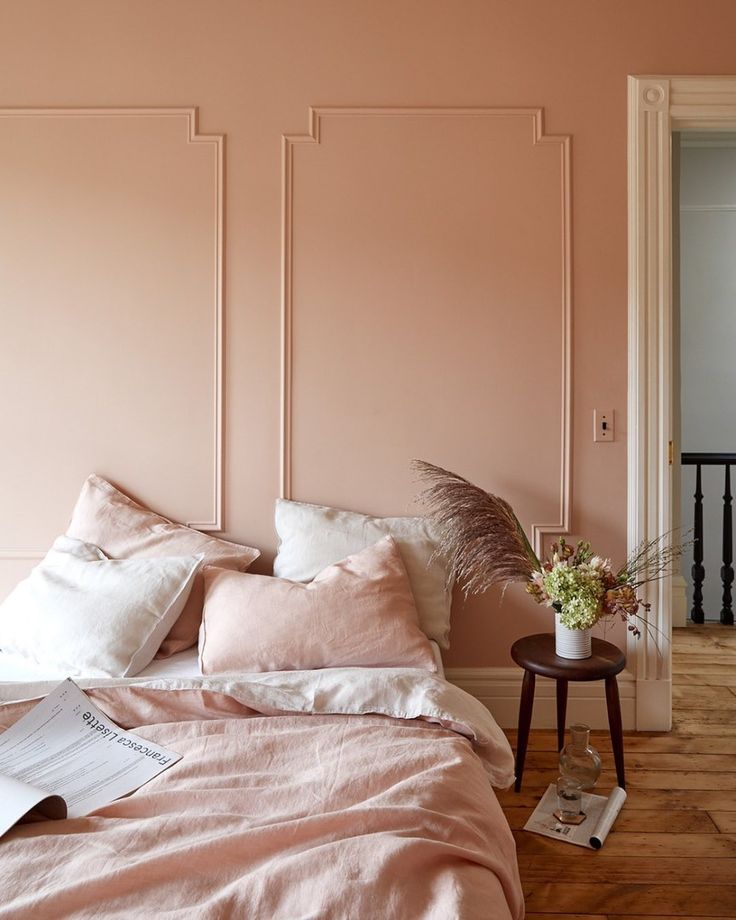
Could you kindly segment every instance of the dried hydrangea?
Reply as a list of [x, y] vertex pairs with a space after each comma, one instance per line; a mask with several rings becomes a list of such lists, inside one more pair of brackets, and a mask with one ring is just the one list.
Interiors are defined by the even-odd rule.
[[595, 625], [601, 615], [601, 601], [605, 594], [605, 589], [600, 569], [587, 563], [576, 566], [558, 564], [543, 575], [542, 579], [544, 591], [554, 607], [559, 608], [560, 622], [570, 629], [587, 629]]

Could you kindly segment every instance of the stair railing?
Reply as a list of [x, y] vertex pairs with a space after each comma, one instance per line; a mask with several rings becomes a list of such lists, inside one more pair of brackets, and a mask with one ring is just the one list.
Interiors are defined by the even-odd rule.
[[681, 455], [681, 465], [696, 467], [696, 477], [693, 531], [694, 535], [692, 575], [693, 585], [693, 601], [690, 617], [694, 623], [703, 623], [705, 618], [703, 607], [703, 583], [705, 579], [703, 525], [703, 499], [701, 467], [706, 466], [723, 466], [725, 471], [724, 484], [722, 526], [722, 565], [720, 571], [722, 583], [722, 607], [720, 613], [720, 622], [725, 625], [734, 625], [732, 605], [732, 584], [734, 580], [733, 554], [732, 498], [730, 469], [732, 464], [736, 464], [736, 453], [714, 452], [688, 452]]

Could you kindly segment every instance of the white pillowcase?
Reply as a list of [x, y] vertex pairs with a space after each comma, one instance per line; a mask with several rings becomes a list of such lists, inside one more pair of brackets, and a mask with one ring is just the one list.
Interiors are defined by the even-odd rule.
[[109, 560], [97, 546], [67, 537], [59, 537], [43, 560], [0, 606], [0, 649], [21, 655], [50, 670], [74, 676], [131, 677], [148, 665], [185, 604], [202, 559], [202, 555], [143, 559]]
[[275, 510], [275, 525], [281, 543], [274, 564], [274, 573], [277, 577], [302, 582], [309, 582], [323, 569], [374, 544], [388, 534], [396, 541], [408, 574], [418, 613], [420, 627], [427, 637], [435, 641], [444, 649], [449, 648], [451, 597], [447, 562], [435, 554], [438, 544], [428, 520], [422, 517], [397, 517], [379, 518], [359, 513], [310, 504], [278, 499]]
[[57, 565], [68, 561], [69, 557], [73, 557], [82, 561], [94, 562], [109, 559], [99, 546], [63, 535], [57, 538], [42, 560], [41, 565]]

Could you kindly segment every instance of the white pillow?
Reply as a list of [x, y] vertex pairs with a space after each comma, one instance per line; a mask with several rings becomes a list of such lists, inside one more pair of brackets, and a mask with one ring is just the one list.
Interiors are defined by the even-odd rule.
[[40, 565], [46, 566], [62, 564], [68, 561], [70, 556], [80, 560], [91, 562], [109, 559], [101, 548], [74, 538], [63, 535], [56, 539], [50, 550], [46, 554]]
[[279, 499], [275, 509], [275, 525], [281, 543], [273, 566], [276, 577], [302, 582], [309, 582], [323, 569], [374, 544], [384, 536], [391, 535], [397, 544], [409, 577], [418, 613], [420, 627], [427, 637], [446, 649], [449, 645], [451, 594], [446, 560], [434, 555], [438, 546], [429, 521], [422, 517], [397, 517], [379, 518], [355, 512]]
[[13, 591], [0, 606], [0, 649], [24, 656], [45, 668], [74, 676], [130, 677], [148, 665], [185, 604], [202, 559], [202, 555], [143, 559], [109, 560], [97, 546], [67, 537], [59, 537], [44, 559]]

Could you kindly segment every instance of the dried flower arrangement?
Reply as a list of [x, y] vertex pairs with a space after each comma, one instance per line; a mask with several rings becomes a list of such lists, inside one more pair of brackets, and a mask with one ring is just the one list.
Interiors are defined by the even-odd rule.
[[482, 593], [494, 585], [521, 581], [536, 602], [554, 608], [560, 615], [561, 623], [571, 629], [588, 629], [602, 619], [620, 617], [635, 637], [641, 636], [640, 623], [646, 625], [650, 605], [639, 596], [639, 589], [646, 584], [671, 574], [673, 562], [682, 554], [683, 546], [673, 544], [667, 534], [645, 543], [635, 550], [620, 569], [614, 570], [609, 560], [593, 554], [589, 543], [581, 541], [574, 548], [562, 538], [551, 546], [551, 556], [540, 562], [511, 506], [504, 500], [481, 489], [462, 477], [425, 461], [415, 460], [413, 466], [428, 485], [419, 497], [427, 506], [443, 547], [442, 552], [449, 558], [451, 575], [463, 588], [466, 595]]

